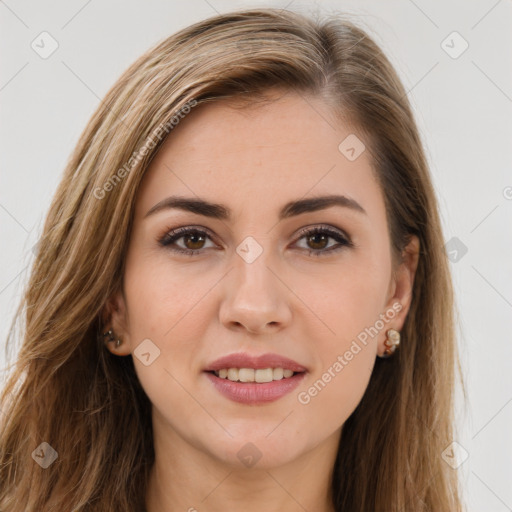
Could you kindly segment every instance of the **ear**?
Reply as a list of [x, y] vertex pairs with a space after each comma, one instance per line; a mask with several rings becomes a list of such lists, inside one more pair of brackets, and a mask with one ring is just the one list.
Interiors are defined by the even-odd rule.
[[[110, 341], [108, 335], [103, 338], [104, 344], [109, 351], [116, 355], [128, 355], [131, 353], [128, 333], [128, 327], [126, 301], [121, 288], [112, 294], [106, 302], [101, 314], [102, 324], [102, 334], [111, 329], [114, 340]], [[121, 344], [116, 347], [116, 341], [121, 339]]]
[[[392, 320], [390, 320], [386, 326], [385, 331], [391, 328], [401, 332], [411, 305], [414, 281], [419, 259], [420, 243], [417, 236], [411, 234], [410, 241], [402, 253], [402, 260], [397, 269], [393, 272], [389, 287], [388, 298], [385, 311], [392, 311], [396, 312]], [[386, 337], [385, 332], [381, 339], [379, 339], [378, 353], [381, 357], [386, 349], [384, 343]]]

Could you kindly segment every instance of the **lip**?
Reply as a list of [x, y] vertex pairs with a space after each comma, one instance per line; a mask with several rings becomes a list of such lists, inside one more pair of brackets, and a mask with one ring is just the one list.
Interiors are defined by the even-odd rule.
[[[204, 369], [205, 375], [220, 393], [227, 398], [235, 402], [254, 405], [267, 403], [275, 401], [286, 395], [296, 388], [304, 378], [308, 369], [292, 359], [273, 353], [267, 353], [256, 356], [245, 353], [233, 353], [215, 360]], [[287, 369], [297, 373], [291, 377], [265, 383], [250, 383], [234, 382], [217, 376], [212, 372], [230, 368], [251, 368], [255, 369], [278, 368]]]
[[277, 354], [271, 353], [262, 354], [258, 356], [245, 353], [233, 353], [215, 360], [203, 370], [207, 372], [216, 371], [221, 369], [238, 368], [251, 368], [255, 369], [278, 368], [288, 369], [297, 372], [305, 372], [309, 370], [305, 367], [293, 360]]
[[295, 389], [305, 377], [305, 372], [295, 374], [291, 377], [275, 381], [264, 383], [249, 383], [235, 382], [218, 377], [213, 373], [204, 372], [205, 374], [219, 392], [227, 398], [235, 402], [252, 405], [263, 404], [275, 401], [286, 395]]

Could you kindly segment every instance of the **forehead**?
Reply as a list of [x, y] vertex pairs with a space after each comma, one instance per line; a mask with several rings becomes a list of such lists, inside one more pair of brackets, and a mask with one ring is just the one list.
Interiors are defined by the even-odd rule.
[[382, 214], [384, 204], [380, 189], [374, 178], [369, 151], [364, 151], [355, 159], [347, 159], [345, 140], [359, 152], [362, 146], [355, 146], [357, 134], [355, 129], [334, 119], [327, 105], [318, 98], [307, 97], [294, 93], [286, 93], [269, 103], [246, 109], [235, 108], [233, 103], [226, 99], [194, 108], [171, 132], [146, 171], [137, 199], [136, 215], [141, 218], [156, 203], [169, 195], [196, 196], [229, 205], [237, 215], [248, 209], [271, 211], [280, 209], [284, 203], [311, 195], [342, 194], [364, 204], [369, 216]]

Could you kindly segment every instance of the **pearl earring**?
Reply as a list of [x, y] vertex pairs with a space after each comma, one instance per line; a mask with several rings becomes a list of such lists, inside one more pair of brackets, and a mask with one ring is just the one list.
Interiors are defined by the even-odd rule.
[[384, 358], [388, 358], [393, 354], [400, 343], [400, 332], [394, 329], [389, 329], [386, 333], [386, 339], [384, 342], [386, 349], [381, 357]]

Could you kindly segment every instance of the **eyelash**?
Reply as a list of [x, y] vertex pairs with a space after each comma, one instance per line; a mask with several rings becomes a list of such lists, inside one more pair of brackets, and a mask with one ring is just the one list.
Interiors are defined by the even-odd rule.
[[[317, 227], [306, 229], [300, 232], [300, 237], [296, 240], [298, 241], [305, 237], [317, 234], [323, 234], [338, 241], [338, 247], [317, 250], [311, 249], [304, 249], [309, 255], [322, 256], [337, 252], [345, 247], [355, 247], [349, 237], [345, 237], [338, 231], [328, 227], [323, 227], [317, 226]], [[166, 247], [175, 252], [190, 256], [203, 252], [205, 249], [199, 249], [193, 250], [174, 247], [170, 247], [175, 241], [180, 239], [189, 234], [204, 236], [212, 239], [208, 232], [197, 228], [186, 227], [169, 231], [162, 237], [158, 241], [162, 246]]]

